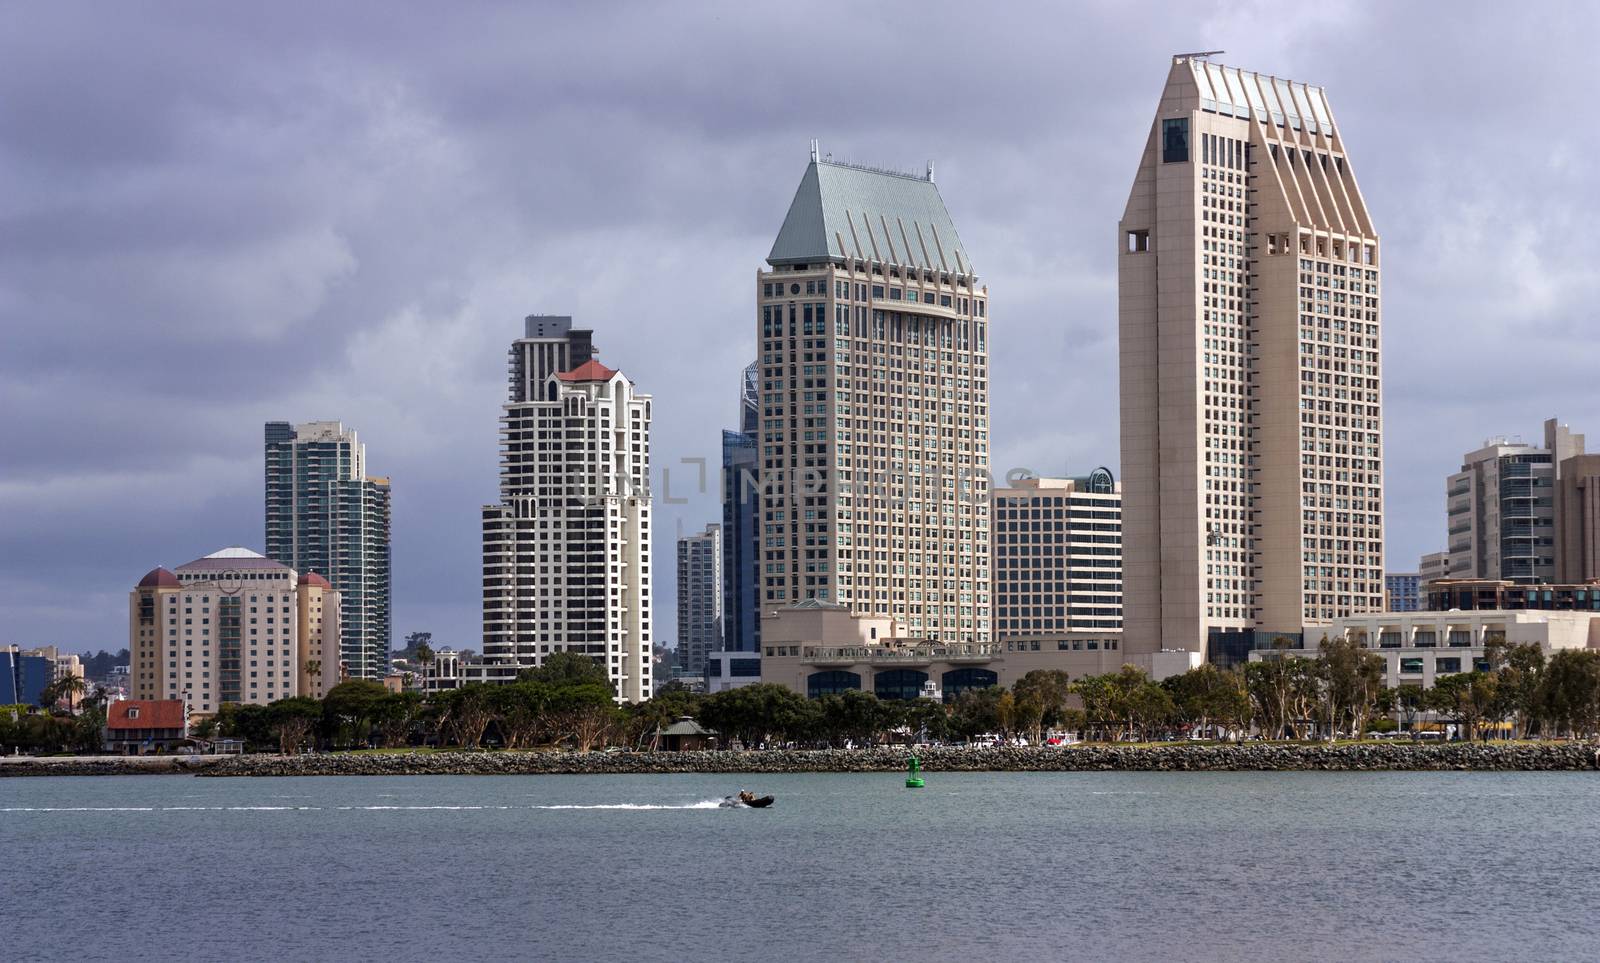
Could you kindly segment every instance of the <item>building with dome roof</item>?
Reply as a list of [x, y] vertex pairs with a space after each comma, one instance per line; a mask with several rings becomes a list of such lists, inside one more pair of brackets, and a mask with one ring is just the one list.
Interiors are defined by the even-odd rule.
[[293, 696], [321, 697], [346, 674], [341, 656], [340, 595], [319, 573], [297, 573], [293, 568], [242, 547], [228, 547], [171, 569], [159, 566], [147, 573], [130, 593], [130, 696], [135, 699], [183, 699], [192, 715], [211, 716], [225, 704], [265, 704]]

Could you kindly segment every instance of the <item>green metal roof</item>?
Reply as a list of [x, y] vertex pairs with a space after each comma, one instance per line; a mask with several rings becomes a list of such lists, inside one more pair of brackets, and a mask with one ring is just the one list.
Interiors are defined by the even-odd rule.
[[923, 177], [814, 159], [808, 166], [767, 260], [773, 265], [849, 258], [951, 273], [973, 274], [972, 267], [932, 177]]

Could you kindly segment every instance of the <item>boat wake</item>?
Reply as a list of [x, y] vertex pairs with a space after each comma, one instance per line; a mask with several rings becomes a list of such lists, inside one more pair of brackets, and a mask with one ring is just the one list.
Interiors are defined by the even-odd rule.
[[351, 805], [329, 806], [303, 805], [169, 806], [152, 806], [0, 807], [0, 813], [34, 812], [55, 813], [174, 812], [254, 812], [340, 811], [466, 811], [528, 809], [533, 810], [612, 810], [629, 811], [718, 809], [723, 803], [715, 799], [686, 804], [652, 804], [630, 803], [595, 804], [561, 804], [522, 806], [498, 805]]
[[721, 806], [721, 801], [713, 799], [694, 803], [677, 805], [624, 803], [610, 804], [566, 804], [535, 806], [531, 808], [545, 810], [636, 810], [640, 811], [651, 810], [691, 810], [716, 809]]

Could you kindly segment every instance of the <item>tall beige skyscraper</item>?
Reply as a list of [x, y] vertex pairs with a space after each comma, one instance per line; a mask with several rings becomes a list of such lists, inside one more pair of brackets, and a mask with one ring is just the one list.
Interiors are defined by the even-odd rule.
[[1379, 278], [1380, 243], [1322, 88], [1214, 64], [1201, 55], [1175, 56], [1119, 230], [1119, 303], [1124, 552], [1124, 632], [1128, 652], [1200, 648], [1228, 663], [1277, 635], [1297, 637], [1305, 625], [1383, 606], [1382, 457]]
[[550, 655], [562, 652], [584, 654], [606, 668], [620, 700], [638, 703], [651, 694], [650, 470], [652, 402], [628, 377], [596, 360], [591, 330], [574, 328], [569, 316], [532, 315], [509, 352], [509, 396], [501, 417], [500, 503], [483, 507], [483, 660], [468, 669], [473, 681], [513, 682], [523, 669], [542, 665]]
[[763, 270], [757, 276], [761, 411], [758, 435], [762, 476], [760, 606], [764, 610], [812, 598], [841, 602], [857, 613], [890, 617], [913, 636], [949, 641], [990, 640], [989, 559], [987, 297], [931, 177], [849, 165], [819, 158], [814, 144], [811, 159]]

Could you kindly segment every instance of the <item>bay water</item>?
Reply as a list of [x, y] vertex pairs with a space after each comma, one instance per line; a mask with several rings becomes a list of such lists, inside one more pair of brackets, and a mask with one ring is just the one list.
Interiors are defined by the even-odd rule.
[[[925, 789], [907, 790], [900, 775], [204, 778], [157, 776], [0, 779], [2, 959], [211, 960], [781, 960], [1576, 960], [1600, 957], [1600, 773], [933, 773]], [[743, 787], [778, 799], [768, 810], [719, 808], [717, 801]]]

